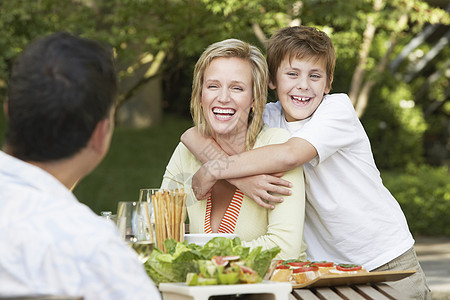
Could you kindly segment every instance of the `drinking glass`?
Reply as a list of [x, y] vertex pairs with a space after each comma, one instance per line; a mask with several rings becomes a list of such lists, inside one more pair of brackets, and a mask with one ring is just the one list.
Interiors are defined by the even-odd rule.
[[141, 237], [148, 240], [152, 240], [156, 246], [156, 229], [154, 207], [152, 197], [156, 191], [159, 191], [159, 189], [140, 189], [139, 195], [139, 199], [138, 203], [140, 204], [141, 212], [140, 214], [142, 219], [142, 226], [140, 230]]
[[117, 216], [112, 214], [112, 212], [110, 211], [101, 211], [100, 215], [104, 218], [108, 220], [110, 220], [114, 222], [116, 225], [117, 223], [116, 218]]
[[146, 262], [152, 251], [155, 245], [155, 237], [154, 228], [151, 222], [152, 208], [151, 203], [139, 201], [137, 202], [119, 202], [118, 206], [117, 221], [117, 226], [122, 237], [137, 253], [141, 262]]
[[117, 223], [118, 229], [120, 234], [124, 240], [130, 243], [136, 241], [137, 223], [137, 206], [138, 202], [122, 201], [118, 203], [117, 216]]

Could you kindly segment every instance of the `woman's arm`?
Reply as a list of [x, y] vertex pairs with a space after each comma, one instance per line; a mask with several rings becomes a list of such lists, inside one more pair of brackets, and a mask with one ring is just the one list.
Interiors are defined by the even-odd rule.
[[[282, 259], [290, 259], [295, 258], [306, 259], [305, 252], [306, 246], [303, 242], [303, 230], [305, 215], [305, 187], [302, 167], [298, 167], [284, 174], [283, 178], [294, 183], [292, 189], [292, 195], [286, 197], [286, 199], [283, 203], [277, 204], [273, 210], [266, 211], [268, 215], [267, 233], [251, 241], [243, 242], [243, 245], [251, 247], [262, 246], [265, 250], [277, 246], [281, 247], [281, 251], [277, 258]], [[255, 210], [253, 209], [253, 216], [247, 216], [243, 215], [239, 217], [249, 221], [247, 225], [251, 227], [255, 217]], [[259, 215], [257, 217], [264, 217]]]

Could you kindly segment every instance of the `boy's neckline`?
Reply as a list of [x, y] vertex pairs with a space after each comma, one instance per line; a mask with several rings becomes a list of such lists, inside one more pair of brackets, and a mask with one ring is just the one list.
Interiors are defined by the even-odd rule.
[[303, 125], [303, 124], [311, 119], [312, 115], [307, 118], [302, 120], [292, 121], [291, 122], [287, 121], [283, 110], [283, 119], [286, 125], [288, 126], [292, 126]]

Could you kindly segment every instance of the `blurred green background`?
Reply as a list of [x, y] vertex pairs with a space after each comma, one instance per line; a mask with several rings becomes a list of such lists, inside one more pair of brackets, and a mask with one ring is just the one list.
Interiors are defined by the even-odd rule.
[[[139, 188], [159, 187], [165, 167], [183, 131], [190, 127], [189, 103], [193, 67], [200, 54], [209, 44], [227, 38], [238, 38], [254, 44], [264, 52], [267, 39], [278, 29], [288, 25], [301, 24], [318, 27], [329, 35], [336, 48], [337, 62], [332, 91], [348, 93], [371, 140], [374, 156], [386, 185], [398, 200], [404, 211], [414, 235], [450, 235], [450, 182], [449, 178], [450, 112], [449, 89], [450, 69], [450, 22], [448, 1], [434, 0], [303, 0], [188, 0], [19, 0], [0, 2], [0, 102], [5, 101], [9, 74], [15, 58], [31, 40], [53, 32], [64, 30], [109, 43], [115, 50], [120, 79], [120, 94], [116, 117], [116, 128], [109, 153], [95, 171], [82, 180], [74, 191], [77, 197], [98, 213], [103, 210], [115, 211], [118, 201], [137, 200]], [[1, 107], [0, 128], [0, 143], [3, 139], [6, 123]], [[270, 94], [269, 101], [275, 101], [274, 95]]]

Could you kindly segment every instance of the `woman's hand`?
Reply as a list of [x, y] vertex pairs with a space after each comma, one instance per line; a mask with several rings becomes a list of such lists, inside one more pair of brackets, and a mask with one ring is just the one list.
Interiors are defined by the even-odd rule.
[[284, 173], [274, 173], [276, 174], [264, 175], [257, 175], [246, 177], [228, 180], [232, 184], [239, 188], [244, 194], [253, 200], [259, 205], [265, 208], [271, 209], [275, 208], [273, 204], [264, 201], [279, 203], [283, 201], [283, 197], [273, 195], [272, 193], [283, 195], [291, 195], [291, 191], [285, 187], [292, 187], [292, 183], [281, 178]]

